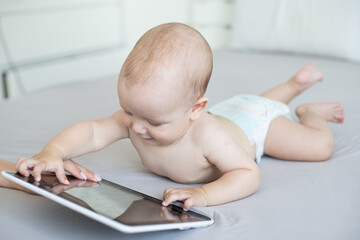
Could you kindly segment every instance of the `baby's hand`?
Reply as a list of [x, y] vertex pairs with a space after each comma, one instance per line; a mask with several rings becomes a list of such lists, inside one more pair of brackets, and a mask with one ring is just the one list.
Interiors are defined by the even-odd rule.
[[46, 152], [41, 152], [30, 158], [20, 158], [17, 163], [16, 170], [21, 174], [27, 177], [30, 175], [30, 171], [33, 171], [33, 174], [36, 181], [41, 181], [41, 172], [55, 172], [58, 179], [62, 184], [70, 184], [66, 177], [65, 170], [72, 174], [74, 176], [79, 179], [86, 180], [88, 179], [96, 182], [101, 181], [101, 177], [91, 171], [76, 163], [70, 159], [63, 161], [61, 157], [56, 152], [48, 151], [44, 151]]
[[169, 188], [164, 191], [163, 197], [164, 201], [163, 200], [162, 205], [167, 206], [173, 202], [178, 201], [183, 201], [184, 203], [184, 208], [185, 210], [189, 210], [191, 206], [199, 206], [197, 207], [207, 206], [207, 199], [206, 192], [200, 187], [198, 188]]

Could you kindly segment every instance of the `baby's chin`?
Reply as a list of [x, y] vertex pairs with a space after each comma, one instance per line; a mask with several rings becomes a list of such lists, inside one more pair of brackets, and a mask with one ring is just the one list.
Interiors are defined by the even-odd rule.
[[169, 147], [177, 144], [181, 138], [182, 137], [179, 138], [171, 141], [165, 142], [167, 143], [159, 144], [159, 145], [163, 147]]
[[143, 138], [143, 139], [147, 144], [156, 146], [167, 147], [175, 145], [180, 139], [180, 138], [173, 140], [158, 140], [154, 138]]

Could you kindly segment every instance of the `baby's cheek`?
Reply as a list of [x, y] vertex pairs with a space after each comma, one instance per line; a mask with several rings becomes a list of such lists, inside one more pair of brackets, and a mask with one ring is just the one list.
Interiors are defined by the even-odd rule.
[[181, 134], [180, 134], [175, 131], [172, 131], [165, 130], [161, 131], [153, 132], [151, 133], [150, 131], [150, 135], [155, 139], [161, 144], [164, 145], [168, 145], [173, 143], [178, 140], [181, 136]]

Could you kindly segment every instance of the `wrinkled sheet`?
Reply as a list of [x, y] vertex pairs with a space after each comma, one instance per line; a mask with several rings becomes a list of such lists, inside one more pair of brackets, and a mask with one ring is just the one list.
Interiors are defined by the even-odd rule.
[[[182, 231], [178, 230], [130, 235], [121, 233], [42, 197], [0, 187], [0, 239], [145, 239], [247, 239], [360, 239], [360, 96], [360, 64], [321, 58], [226, 51], [214, 52], [214, 70], [207, 94], [210, 99], [209, 106], [238, 93], [249, 93], [258, 94], [290, 78], [300, 68], [308, 62], [313, 61], [324, 73], [324, 80], [294, 100], [290, 105], [293, 114], [295, 106], [303, 102], [335, 101], [342, 102], [345, 108], [346, 119], [344, 124], [331, 124], [335, 140], [334, 153], [329, 161], [312, 163], [283, 161], [264, 156], [259, 166], [261, 174], [262, 184], [258, 192], [244, 199], [223, 205], [196, 209], [215, 218], [215, 224], [206, 228]], [[100, 118], [111, 114], [119, 108], [116, 89], [117, 75], [83, 83], [74, 83], [33, 93], [21, 98], [3, 102], [0, 106], [0, 158], [15, 162], [20, 156], [31, 156], [41, 150], [44, 145], [60, 131], [78, 121]], [[184, 186], [149, 172], [142, 164], [136, 152], [127, 139], [115, 143], [101, 151], [74, 159], [108, 179], [161, 199], [163, 190], [168, 187], [177, 187]]]

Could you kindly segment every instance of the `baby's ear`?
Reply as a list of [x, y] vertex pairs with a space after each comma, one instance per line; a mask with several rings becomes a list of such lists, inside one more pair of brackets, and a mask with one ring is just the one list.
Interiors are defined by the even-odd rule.
[[193, 120], [198, 120], [196, 119], [200, 118], [202, 112], [205, 108], [208, 102], [208, 98], [206, 97], [200, 97], [193, 106], [191, 112], [190, 119]]

